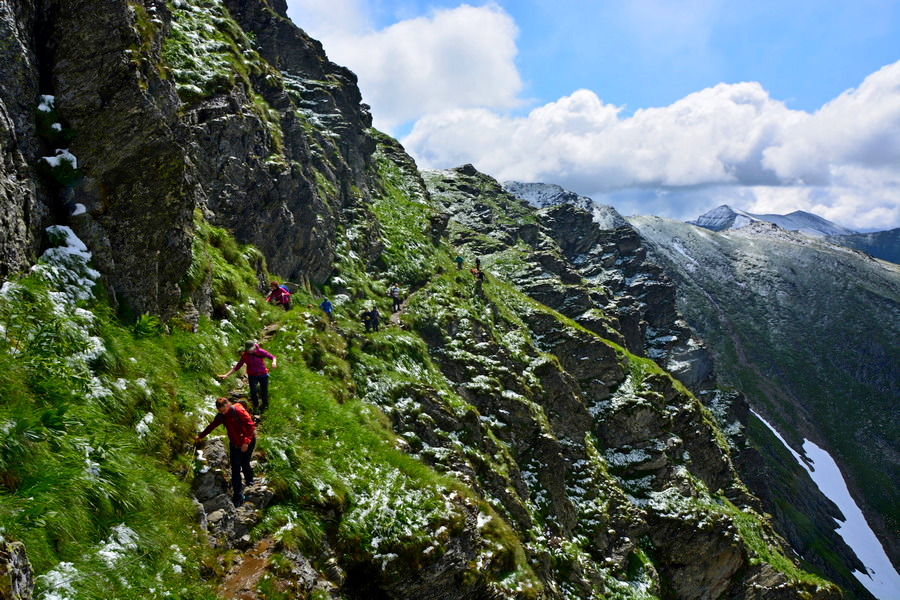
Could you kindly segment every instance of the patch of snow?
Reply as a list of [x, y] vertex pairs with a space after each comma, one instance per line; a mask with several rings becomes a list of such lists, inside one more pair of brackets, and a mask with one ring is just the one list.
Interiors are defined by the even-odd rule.
[[141, 420], [137, 425], [136, 428], [137, 433], [140, 438], [144, 438], [150, 431], [149, 426], [153, 421], [154, 417], [153, 413], [148, 412]]
[[53, 110], [55, 102], [55, 97], [52, 95], [41, 95], [41, 100], [38, 106], [38, 110], [42, 112], [50, 112]]
[[40, 158], [52, 167], [58, 167], [64, 162], [69, 163], [73, 169], [77, 169], [77, 158], [66, 149], [57, 149], [55, 156], [45, 156]]
[[856, 571], [852, 574], [874, 596], [880, 600], [892, 600], [900, 597], [900, 576], [894, 568], [882, 545], [866, 521], [862, 512], [850, 494], [843, 476], [834, 460], [825, 450], [808, 440], [804, 439], [803, 449], [806, 456], [801, 455], [791, 448], [773, 426], [766, 421], [755, 411], [751, 411], [784, 445], [809, 474], [813, 481], [824, 495], [836, 504], [845, 518], [844, 522], [836, 521], [838, 525], [837, 532], [866, 567], [867, 573]]

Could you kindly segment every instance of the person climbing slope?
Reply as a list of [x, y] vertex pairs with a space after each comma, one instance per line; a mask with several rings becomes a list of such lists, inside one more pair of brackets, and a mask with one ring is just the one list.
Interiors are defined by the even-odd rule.
[[217, 376], [223, 380], [233, 373], [239, 370], [245, 364], [250, 388], [250, 397], [254, 413], [258, 413], [260, 409], [259, 399], [262, 401], [261, 410], [267, 409], [269, 400], [268, 383], [268, 369], [265, 363], [265, 359], [271, 360], [271, 368], [277, 368], [277, 357], [262, 349], [255, 341], [250, 340], [245, 343], [245, 349], [236, 365], [225, 374]]
[[369, 311], [371, 327], [373, 331], [378, 332], [380, 323], [380, 314], [376, 306], [372, 305]]
[[195, 437], [195, 444], [204, 438], [218, 426], [224, 424], [229, 440], [229, 448], [234, 506], [240, 506], [244, 503], [242, 473], [248, 487], [254, 483], [254, 474], [251, 464], [251, 458], [256, 442], [256, 427], [251, 416], [242, 405], [232, 402], [227, 398], [221, 397], [216, 399], [215, 404], [218, 413], [207, 427]]
[[398, 285], [395, 281], [389, 290], [389, 294], [392, 299], [392, 312], [397, 312], [400, 310], [401, 304], [400, 294], [401, 292]]
[[285, 285], [281, 285], [276, 281], [271, 281], [270, 284], [271, 291], [266, 298], [266, 302], [273, 302], [277, 305], [280, 305], [286, 311], [291, 310], [291, 306], [290, 293]]
[[320, 307], [326, 315], [328, 322], [332, 322], [333, 319], [332, 314], [333, 309], [333, 305], [329, 299], [325, 298], [320, 304]]

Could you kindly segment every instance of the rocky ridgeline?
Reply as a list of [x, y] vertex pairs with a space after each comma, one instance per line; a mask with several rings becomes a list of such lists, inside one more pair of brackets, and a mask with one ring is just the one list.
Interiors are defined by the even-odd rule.
[[[450, 243], [466, 249], [470, 263], [478, 256], [488, 270], [516, 285], [534, 299], [557, 310], [586, 328], [620, 343], [632, 353], [652, 358], [695, 392], [712, 386], [712, 364], [703, 343], [696, 339], [675, 308], [675, 287], [660, 267], [646, 260], [646, 251], [636, 231], [611, 207], [594, 207], [588, 199], [575, 197], [554, 185], [539, 203], [541, 210], [534, 210], [522, 198], [534, 197], [535, 189], [527, 184], [506, 184], [507, 192], [492, 179], [468, 165], [454, 170], [426, 172], [425, 176], [432, 194], [453, 219], [465, 227], [450, 236]], [[473, 231], [481, 236], [472, 240]]]

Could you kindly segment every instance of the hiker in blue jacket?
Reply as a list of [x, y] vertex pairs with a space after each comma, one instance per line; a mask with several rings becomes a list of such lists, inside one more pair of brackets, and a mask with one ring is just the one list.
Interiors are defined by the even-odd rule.
[[331, 322], [333, 318], [332, 315], [333, 305], [327, 297], [320, 304], [320, 308], [323, 310], [327, 317], [329, 322]]

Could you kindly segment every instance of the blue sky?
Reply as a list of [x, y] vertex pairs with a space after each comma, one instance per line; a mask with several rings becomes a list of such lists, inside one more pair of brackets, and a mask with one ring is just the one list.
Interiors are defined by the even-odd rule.
[[[520, 0], [494, 2], [513, 18], [519, 30], [517, 64], [525, 82], [524, 95], [547, 103], [582, 87], [594, 90], [604, 101], [634, 109], [668, 105], [686, 95], [721, 82], [760, 81], [771, 94], [793, 108], [814, 111], [879, 68], [900, 59], [900, 2], [885, 0], [803, 0], [714, 2], [706, 0], [611, 2], [584, 0]], [[367, 3], [373, 27], [381, 29], [404, 20], [459, 6], [461, 2], [382, 1]]]
[[377, 127], [397, 137], [423, 168], [447, 168], [468, 162], [496, 178], [555, 183], [614, 206], [625, 214], [648, 213], [686, 220], [724, 202], [755, 213], [807, 210], [861, 231], [900, 226], [900, 1], [636, 0], [627, 1], [531, 0], [459, 3], [406, 0], [288, 0], [291, 20], [322, 42], [330, 59], [355, 71]]

